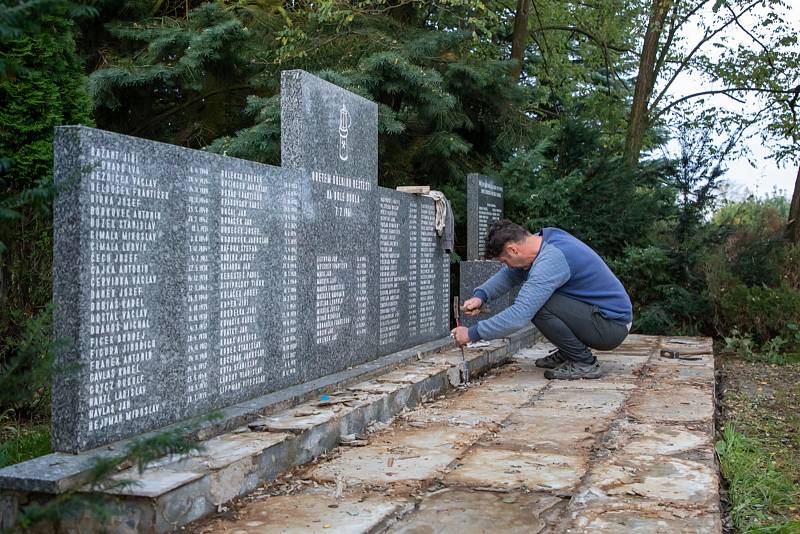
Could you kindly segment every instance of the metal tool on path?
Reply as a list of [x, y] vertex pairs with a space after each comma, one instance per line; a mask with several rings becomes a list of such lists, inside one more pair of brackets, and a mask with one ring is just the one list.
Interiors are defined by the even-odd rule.
[[660, 357], [668, 359], [674, 359], [688, 361], [697, 361], [703, 359], [698, 356], [693, 356], [686, 354], [682, 354], [680, 351], [672, 349], [660, 349]]
[[[459, 372], [461, 376], [461, 382], [466, 383], [469, 378], [469, 374], [466, 361], [465, 354], [465, 350], [463, 345], [459, 345], [461, 352], [462, 360]], [[460, 320], [460, 310], [461, 310], [459, 297], [455, 296], [453, 299], [453, 310], [456, 326], [457, 327], [461, 327]]]

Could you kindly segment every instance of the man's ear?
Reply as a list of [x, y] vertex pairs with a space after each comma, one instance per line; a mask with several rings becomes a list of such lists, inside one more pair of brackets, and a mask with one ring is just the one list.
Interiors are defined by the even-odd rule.
[[518, 255], [519, 253], [519, 249], [518, 245], [514, 243], [511, 243], [507, 245], [507, 251], [509, 255]]

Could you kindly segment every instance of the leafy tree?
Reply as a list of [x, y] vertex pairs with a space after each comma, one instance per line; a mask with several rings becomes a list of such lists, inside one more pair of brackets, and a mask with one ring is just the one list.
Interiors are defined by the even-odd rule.
[[[696, 117], [696, 124], [715, 125], [722, 131], [731, 132], [758, 126], [762, 136], [779, 144], [774, 156], [779, 160], [798, 155], [798, 138], [796, 106], [800, 87], [797, 83], [800, 72], [800, 56], [795, 49], [798, 40], [792, 24], [781, 14], [790, 10], [782, 0], [705, 0], [693, 1], [653, 0], [645, 9], [649, 21], [642, 45], [625, 147], [626, 157], [631, 164], [638, 161], [648, 127], [666, 119], [669, 111], [689, 108]], [[760, 99], [762, 107], [754, 113], [741, 107], [733, 111], [714, 106], [691, 106], [697, 102], [703, 103], [703, 97], [720, 94], [743, 103], [751, 94]], [[678, 77], [687, 75], [708, 81], [710, 87], [691, 94], [673, 95], [673, 85]], [[694, 24], [702, 30], [702, 36], [691, 42], [685, 34]], [[743, 39], [738, 45], [729, 47], [733, 32]]]
[[[105, 128], [190, 146], [207, 146], [215, 152], [279, 165], [280, 130], [279, 83], [281, 69], [303, 68], [379, 103], [380, 184], [390, 187], [401, 184], [427, 184], [445, 191], [457, 207], [458, 223], [463, 225], [465, 177], [468, 172], [495, 169], [531, 137], [534, 119], [525, 113], [530, 88], [516, 84], [510, 76], [512, 64], [491, 41], [492, 17], [481, 2], [445, 1], [431, 3], [415, 2], [390, 5], [376, 0], [353, 3], [326, 1], [314, 9], [302, 3], [278, 8], [271, 4], [227, 7], [219, 4], [203, 4], [190, 11], [185, 19], [173, 20], [152, 19], [109, 24], [110, 33], [118, 40], [103, 67], [90, 75], [98, 123]], [[129, 118], [140, 116], [152, 118], [136, 123]]]
[[673, 171], [666, 161], [655, 161], [639, 170], [631, 170], [620, 157], [608, 157], [602, 136], [588, 123], [566, 120], [554, 128], [534, 149], [527, 150], [507, 162], [501, 172], [506, 184], [506, 204], [509, 215], [532, 230], [547, 226], [558, 226], [571, 232], [605, 256], [618, 256], [628, 246], [646, 244], [647, 230], [657, 221], [667, 216], [673, 189], [667, 185], [666, 176]]

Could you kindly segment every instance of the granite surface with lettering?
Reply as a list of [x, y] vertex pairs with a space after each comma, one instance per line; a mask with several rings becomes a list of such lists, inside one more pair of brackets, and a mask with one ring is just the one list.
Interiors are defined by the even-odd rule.
[[387, 354], [405, 347], [449, 335], [449, 256], [435, 230], [435, 209], [433, 200], [429, 198], [379, 187], [380, 216], [379, 305], [379, 354]]
[[301, 70], [283, 71], [281, 79], [282, 165], [287, 168], [303, 169], [311, 178], [313, 202], [302, 220], [300, 228], [298, 276], [301, 282], [298, 293], [298, 310], [305, 320], [299, 324], [299, 351], [303, 365], [301, 380], [308, 380], [368, 360], [377, 353], [378, 333], [379, 247], [377, 177], [377, 105], [372, 102]]
[[[460, 295], [462, 302], [472, 297], [475, 289], [481, 285], [501, 269], [503, 265], [499, 262], [493, 261], [463, 261], [459, 263], [460, 275]], [[497, 314], [513, 304], [515, 298], [519, 291], [519, 287], [515, 287], [512, 291], [501, 297], [485, 304], [489, 311], [488, 313], [483, 313], [476, 317], [468, 317], [462, 314], [461, 322], [463, 326], [473, 326], [477, 321], [485, 319]]]
[[467, 175], [467, 260], [484, 260], [485, 241], [490, 225], [503, 217], [503, 183], [501, 179], [475, 173]]
[[[53, 389], [53, 443], [56, 451], [78, 452], [332, 373], [396, 350], [448, 334], [449, 259], [433, 234], [433, 201], [377, 188], [377, 105], [299, 70], [284, 74], [283, 124], [283, 167], [264, 165], [83, 127], [58, 127], [55, 138], [55, 178], [60, 190], [54, 205], [54, 267], [55, 337], [62, 341]], [[399, 316], [381, 315], [380, 310], [399, 306]], [[389, 331], [380, 342], [381, 321]]]
[[302, 173], [82, 127], [58, 127], [55, 139], [55, 180], [63, 190], [54, 205], [54, 267], [55, 337], [70, 342], [59, 354], [59, 363], [68, 364], [56, 377], [53, 390], [53, 438], [55, 450], [72, 451], [81, 450], [148, 430], [293, 383], [279, 374], [283, 358], [279, 351], [283, 314], [273, 291], [283, 286], [281, 262], [287, 243], [284, 214], [291, 191], [311, 191]]
[[359, 180], [364, 180], [376, 187], [378, 168], [378, 107], [375, 103], [301, 70], [282, 71], [281, 82], [281, 162], [284, 167], [301, 168]]

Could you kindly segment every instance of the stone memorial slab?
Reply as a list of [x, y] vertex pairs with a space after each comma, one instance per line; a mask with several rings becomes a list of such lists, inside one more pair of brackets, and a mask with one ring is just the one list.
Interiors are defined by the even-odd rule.
[[55, 449], [72, 452], [115, 440], [246, 399], [297, 380], [282, 371], [294, 364], [279, 351], [284, 313], [273, 289], [286, 285], [280, 263], [291, 240], [286, 231], [285, 212], [300, 204], [301, 190], [310, 193], [310, 187], [297, 172], [82, 127], [57, 128], [55, 140], [55, 181], [63, 189], [54, 206], [54, 266], [55, 336], [70, 343], [58, 357], [65, 370], [57, 375], [53, 390], [53, 437]]
[[[492, 261], [463, 261], [459, 263], [460, 273], [460, 296], [463, 301], [473, 296], [474, 290], [500, 270], [504, 266], [500, 262]], [[501, 297], [485, 304], [489, 308], [489, 313], [483, 313], [476, 317], [469, 317], [462, 314], [461, 321], [462, 325], [469, 327], [474, 325], [477, 321], [486, 319], [491, 317], [502, 311], [513, 304], [520, 287], [516, 287], [512, 291]]]
[[[301, 168], [325, 174], [316, 181], [332, 187], [326, 189], [342, 192], [357, 192], [362, 190], [357, 180], [365, 181], [376, 188], [378, 168], [378, 107], [375, 103], [301, 70], [282, 71], [281, 84], [281, 125], [282, 135], [281, 158], [283, 167]], [[342, 204], [339, 209], [348, 207]]]
[[380, 211], [380, 278], [379, 353], [387, 354], [405, 347], [449, 335], [449, 258], [435, 232], [435, 207], [432, 199], [379, 187]]
[[283, 77], [283, 168], [264, 165], [83, 127], [58, 127], [55, 138], [55, 179], [60, 191], [54, 206], [54, 336], [67, 342], [57, 355], [58, 368], [53, 387], [53, 440], [55, 451], [79, 452], [342, 370], [385, 354], [448, 334], [449, 259], [434, 235], [432, 200], [377, 188], [377, 105], [301, 71], [289, 71]]
[[467, 260], [483, 260], [485, 255], [485, 241], [490, 225], [503, 217], [503, 184], [501, 179], [475, 173], [467, 175]]
[[282, 132], [282, 163], [284, 167], [302, 169], [310, 176], [313, 212], [304, 218], [298, 241], [298, 277], [297, 310], [304, 320], [299, 323], [299, 355], [312, 361], [313, 374], [306, 373], [301, 379], [307, 380], [364, 362], [376, 355], [378, 343], [378, 296], [379, 280], [377, 166], [377, 105], [365, 99], [303, 71], [283, 71], [281, 82]]

